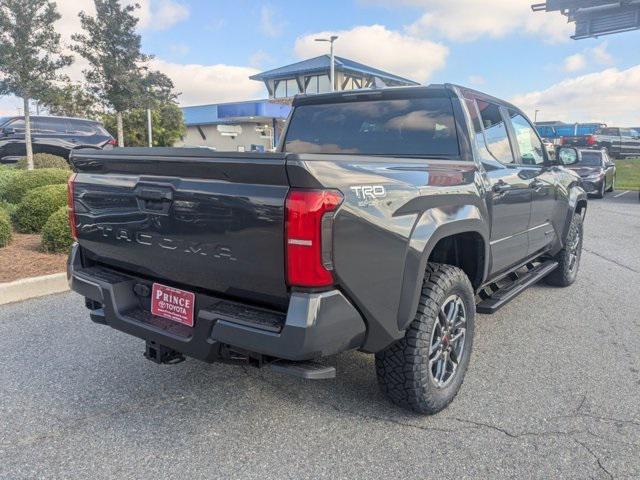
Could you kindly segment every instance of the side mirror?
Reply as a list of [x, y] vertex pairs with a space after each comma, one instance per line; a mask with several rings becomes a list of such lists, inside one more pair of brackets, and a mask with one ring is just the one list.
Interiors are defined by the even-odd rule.
[[562, 147], [556, 152], [556, 157], [561, 165], [567, 166], [575, 164], [579, 162], [579, 157], [577, 149], [573, 147]]

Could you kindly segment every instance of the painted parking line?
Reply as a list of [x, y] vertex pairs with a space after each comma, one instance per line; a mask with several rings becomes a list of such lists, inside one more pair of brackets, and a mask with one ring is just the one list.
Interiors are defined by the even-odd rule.
[[624, 191], [616, 195], [614, 195], [614, 198], [618, 198], [626, 194], [627, 193], [629, 193], [629, 191]]

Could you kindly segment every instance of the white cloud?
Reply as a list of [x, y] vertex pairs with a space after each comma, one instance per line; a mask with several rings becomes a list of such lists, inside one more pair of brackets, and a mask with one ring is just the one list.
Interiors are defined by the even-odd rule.
[[564, 71], [569, 72], [576, 72], [585, 69], [587, 65], [587, 61], [585, 55], [580, 53], [576, 53], [565, 58], [563, 67]]
[[433, 35], [434, 31], [450, 39], [458, 41], [471, 41], [481, 37], [500, 38], [512, 33], [524, 32], [528, 34], [537, 34], [550, 43], [568, 40], [573, 27], [566, 22], [566, 18], [557, 13], [549, 14], [531, 12], [532, 0], [398, 0], [391, 4], [383, 0], [361, 0], [365, 2], [396, 6], [402, 4], [422, 8], [424, 13], [417, 21], [407, 27], [408, 32], [414, 35]]
[[182, 21], [187, 19], [190, 14], [188, 7], [182, 3], [171, 0], [157, 0], [153, 1], [149, 0], [131, 0], [127, 3], [138, 3], [141, 7], [138, 13], [140, 20], [139, 24], [142, 29], [155, 30], [165, 30]]
[[336, 35], [340, 36], [335, 45], [336, 55], [341, 56], [421, 82], [427, 81], [435, 71], [441, 69], [445, 64], [449, 50], [445, 45], [388, 29], [382, 25], [373, 25], [369, 26], [358, 26], [349, 30], [315, 33], [298, 38], [295, 43], [295, 54], [302, 59], [328, 53], [327, 43], [314, 42], [315, 38]]
[[[164, 30], [188, 18], [190, 14], [188, 7], [182, 3], [174, 0], [124, 0], [122, 4], [137, 4], [141, 6], [133, 12], [139, 19], [138, 27], [147, 30]], [[72, 34], [80, 32], [81, 27], [78, 15], [81, 10], [88, 14], [95, 15], [95, 9], [93, 0], [57, 0], [58, 10], [62, 17], [58, 24], [58, 31], [62, 33], [64, 41], [69, 42]]]
[[532, 92], [516, 96], [512, 102], [525, 110], [533, 117], [533, 113], [537, 109], [541, 111], [541, 117], [548, 120], [558, 120], [572, 122], [584, 122], [595, 121], [604, 122], [610, 125], [629, 126], [635, 126], [640, 125], [640, 111], [638, 107], [640, 103], [640, 64], [625, 70], [620, 70], [613, 68], [564, 80], [544, 90]]
[[479, 75], [470, 75], [468, 79], [469, 83], [474, 86], [481, 86], [485, 84], [486, 84], [486, 80], [483, 76]]
[[183, 56], [188, 54], [190, 52], [190, 48], [187, 44], [180, 42], [170, 46], [169, 48], [172, 53]]
[[260, 10], [260, 29], [266, 36], [274, 38], [280, 36], [284, 29], [286, 22], [278, 19], [279, 14], [269, 5], [263, 5]]
[[581, 52], [569, 56], [564, 59], [563, 70], [571, 73], [583, 70], [590, 66], [607, 66], [613, 64], [614, 62], [613, 56], [607, 51], [607, 42], [603, 42], [595, 47], [586, 49]]
[[247, 78], [259, 71], [248, 67], [219, 64], [215, 65], [181, 64], [168, 62], [158, 59], [151, 61], [151, 68], [159, 70], [167, 75], [173, 80], [177, 92], [181, 92], [179, 99], [180, 105], [188, 105], [247, 100], [266, 97], [264, 84]]
[[251, 67], [260, 68], [266, 64], [273, 61], [273, 59], [271, 55], [263, 50], [260, 49], [252, 54], [249, 58], [249, 64]]
[[22, 112], [23, 101], [13, 96], [0, 96], [0, 116], [11, 115], [15, 115]]

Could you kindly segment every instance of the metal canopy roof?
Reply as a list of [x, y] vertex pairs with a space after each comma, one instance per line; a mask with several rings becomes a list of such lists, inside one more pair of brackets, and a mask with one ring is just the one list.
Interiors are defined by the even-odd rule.
[[572, 38], [577, 39], [592, 38], [605, 35], [640, 29], [640, 0], [547, 0], [546, 2], [532, 5], [533, 12], [544, 11], [549, 12], [558, 11], [567, 17], [569, 22], [575, 22], [576, 30]]
[[188, 126], [201, 125], [212, 125], [229, 123], [248, 122], [252, 122], [256, 123], [274, 119], [286, 119], [291, 109], [289, 105], [262, 100], [252, 101], [192, 106], [182, 108], [185, 124]]
[[[280, 78], [291, 78], [300, 75], [313, 74], [330, 70], [330, 55], [323, 55], [316, 57], [267, 71], [251, 76], [250, 79], [261, 81]], [[419, 85], [418, 82], [377, 69], [343, 57], [335, 56], [335, 67], [337, 71], [350, 72], [373, 76], [401, 83], [407, 85]]]

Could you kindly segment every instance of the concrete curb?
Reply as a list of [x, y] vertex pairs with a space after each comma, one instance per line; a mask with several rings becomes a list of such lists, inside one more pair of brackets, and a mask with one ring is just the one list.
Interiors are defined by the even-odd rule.
[[66, 272], [55, 274], [28, 278], [6, 283], [0, 283], [0, 305], [10, 303], [21, 301], [42, 296], [69, 291], [69, 286], [67, 281]]

